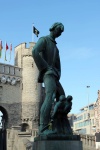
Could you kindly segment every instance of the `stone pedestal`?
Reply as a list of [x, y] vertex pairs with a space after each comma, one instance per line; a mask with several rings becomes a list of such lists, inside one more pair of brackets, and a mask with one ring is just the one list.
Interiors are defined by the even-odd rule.
[[62, 136], [52, 135], [53, 136], [48, 135], [50, 136], [40, 136], [35, 138], [34, 141], [33, 150], [75, 150], [73, 149], [78, 150], [82, 150], [82, 142], [80, 141], [80, 137], [75, 135], [71, 136], [66, 136], [62, 135], [64, 136], [60, 135]]

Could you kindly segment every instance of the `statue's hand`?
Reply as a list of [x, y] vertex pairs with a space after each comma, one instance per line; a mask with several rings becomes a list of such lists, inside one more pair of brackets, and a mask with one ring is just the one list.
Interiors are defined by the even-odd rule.
[[52, 67], [48, 67], [45, 72], [45, 74], [54, 74], [55, 73], [53, 68]]

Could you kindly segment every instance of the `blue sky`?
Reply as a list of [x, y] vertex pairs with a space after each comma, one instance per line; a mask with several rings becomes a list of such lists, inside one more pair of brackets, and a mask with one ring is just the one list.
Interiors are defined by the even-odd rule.
[[[32, 42], [32, 24], [34, 23], [35, 27], [40, 31], [39, 37], [38, 38], [34, 36], [35, 43], [38, 39], [40, 37], [49, 34], [49, 29], [54, 22], [61, 22], [64, 24], [65, 30], [62, 34], [62, 36], [57, 39], [57, 45], [59, 49], [60, 53], [61, 60], [62, 70], [61, 82], [64, 88], [67, 95], [73, 95], [73, 102], [72, 113], [78, 113], [80, 108], [84, 107], [88, 104], [87, 93], [89, 93], [89, 99], [90, 103], [91, 103], [97, 100], [97, 91], [100, 90], [100, 32], [100, 0], [54, 0], [46, 1], [48, 0], [34, 0], [24, 1], [16, 0], [18, 1], [8, 0], [10, 1], [4, 0], [0, 0], [0, 19], [1, 17], [0, 26], [0, 38], [3, 43], [3, 48], [6, 40], [9, 46], [11, 42], [13, 48], [12, 52], [11, 61], [10, 60], [10, 50], [7, 51], [7, 62], [4, 61], [4, 56], [5, 50], [3, 49], [2, 53], [2, 57], [0, 60], [0, 62], [10, 64], [14, 64], [14, 48], [21, 43], [26, 42], [28, 47], [30, 42]], [[88, 84], [90, 87], [88, 90], [86, 87]]]

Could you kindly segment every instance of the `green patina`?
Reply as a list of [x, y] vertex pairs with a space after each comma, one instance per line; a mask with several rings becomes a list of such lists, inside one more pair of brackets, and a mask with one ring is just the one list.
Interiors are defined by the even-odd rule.
[[[64, 90], [59, 80], [60, 80], [61, 72], [61, 65], [60, 60], [59, 51], [57, 47], [57, 44], [55, 40], [57, 38], [61, 35], [64, 30], [64, 27], [62, 23], [56, 22], [58, 23], [54, 23], [49, 30], [50, 30], [50, 34], [46, 36], [40, 38], [32, 50], [32, 55], [39, 71], [39, 73], [38, 82], [42, 83], [43, 82], [45, 86], [45, 98], [43, 103], [41, 107], [40, 114], [40, 126], [39, 128], [40, 134], [56, 134], [60, 133], [67, 134], [72, 134], [71, 128], [70, 127], [69, 122], [66, 116], [68, 116], [67, 115], [71, 109], [72, 104], [71, 99], [72, 101], [72, 97], [70, 96], [66, 98]], [[52, 116], [51, 115], [52, 101], [53, 103], [54, 99], [56, 99], [56, 102]], [[69, 101], [70, 98], [70, 103]], [[51, 129], [50, 127], [51, 124]], [[67, 123], [67, 127], [66, 125]]]

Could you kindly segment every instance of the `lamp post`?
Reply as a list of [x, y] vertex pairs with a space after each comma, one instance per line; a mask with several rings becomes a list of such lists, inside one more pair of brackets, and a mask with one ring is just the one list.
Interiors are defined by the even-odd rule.
[[91, 135], [91, 121], [90, 116], [89, 103], [89, 90], [90, 86], [86, 86], [87, 88], [87, 93], [88, 105], [88, 115], [89, 127], [89, 132]]

